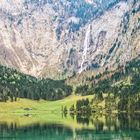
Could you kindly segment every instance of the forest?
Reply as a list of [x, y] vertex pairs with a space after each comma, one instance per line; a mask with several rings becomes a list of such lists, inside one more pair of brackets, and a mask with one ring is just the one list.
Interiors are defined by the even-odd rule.
[[95, 76], [89, 77], [86, 78], [86, 81], [90, 81], [91, 84], [86, 85], [86, 84], [78, 86], [77, 85], [76, 92], [76, 93], [84, 95], [96, 93], [96, 94], [105, 93], [109, 93], [107, 92], [113, 93], [118, 95], [125, 94], [132, 94], [130, 95], [136, 94], [140, 92], [140, 59], [135, 59], [131, 61], [125, 64], [127, 65], [123, 66], [119, 66], [117, 70], [113, 73], [109, 71], [106, 70], [105, 72], [101, 74], [101, 73]]
[[[140, 59], [137, 58], [129, 62], [127, 62], [125, 66], [119, 66], [115, 72], [109, 71], [107, 68], [106, 71], [95, 76], [87, 77], [86, 79], [88, 84], [84, 84], [77, 86], [75, 90], [73, 90], [75, 85], [71, 86], [66, 84], [65, 80], [54, 80], [45, 78], [41, 79], [38, 79], [34, 77], [27, 75], [21, 73], [16, 70], [8, 68], [4, 66], [0, 66], [0, 102], [10, 100], [11, 102], [15, 101], [19, 98], [25, 98], [34, 100], [38, 100], [42, 99], [46, 100], [50, 100], [52, 101], [64, 98], [74, 93], [81, 96], [92, 95], [94, 97], [92, 101], [87, 100], [77, 101], [76, 105], [74, 105], [69, 108], [70, 112], [91, 112], [96, 111], [96, 107], [90, 107], [93, 106], [93, 101], [94, 103], [98, 102], [105, 101], [105, 109], [110, 112], [114, 108], [115, 110], [124, 111], [139, 111], [140, 109]], [[68, 111], [67, 107], [64, 107], [64, 112]]]
[[[76, 87], [75, 93], [83, 95], [95, 95], [97, 100], [103, 100], [103, 94], [107, 94], [108, 98], [109, 99], [112, 94], [114, 99], [113, 103], [114, 102], [118, 100], [117, 105], [118, 110], [122, 110], [120, 111], [127, 110], [131, 111], [136, 110], [140, 110], [140, 67], [140, 59], [138, 58], [135, 59], [129, 62], [127, 62], [125, 66], [119, 66], [117, 70], [113, 73], [109, 71], [105, 71], [104, 73], [97, 75], [94, 77], [87, 77], [87, 79], [86, 79], [89, 83], [89, 80], [91, 84], [86, 85], [86, 84], [81, 85]], [[108, 103], [110, 102], [108, 99]]]
[[11, 102], [16, 101], [18, 97], [19, 98], [26, 98], [36, 100], [42, 99], [47, 100], [54, 100], [61, 99], [65, 97], [70, 95], [72, 92], [72, 87], [67, 85], [66, 85], [64, 80], [60, 80], [44, 79], [38, 79], [34, 77], [27, 75], [21, 73], [16, 70], [8, 68], [4, 66], [0, 66], [0, 101], [2, 101], [6, 102], [7, 100], [11, 100]]

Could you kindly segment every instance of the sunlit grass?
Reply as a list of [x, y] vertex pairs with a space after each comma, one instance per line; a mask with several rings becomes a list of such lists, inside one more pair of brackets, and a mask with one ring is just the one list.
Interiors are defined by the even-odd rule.
[[[35, 114], [31, 114], [28, 116], [21, 114], [11, 113], [13, 114], [0, 114], [0, 123], [5, 123], [10, 126], [16, 124], [16, 127], [20, 128], [21, 127], [28, 126], [36, 124], [44, 125], [45, 124], [60, 124], [71, 128], [72, 129], [81, 129], [86, 128], [91, 129], [95, 129], [96, 127], [90, 120], [88, 124], [77, 123], [76, 115], [73, 119], [70, 115], [64, 116], [60, 113], [59, 114], [51, 113], [44, 113], [46, 114], [41, 113]], [[98, 116], [98, 119], [96, 116], [92, 116], [91, 118], [93, 123], [94, 121], [96, 125], [97, 122], [99, 122], [105, 123], [105, 116]]]
[[[15, 102], [11, 102], [9, 101], [5, 103], [4, 102], [0, 102], [0, 123], [6, 122], [5, 123], [9, 124], [7, 125], [16, 124], [16, 126], [21, 127], [39, 123], [40, 125], [47, 124], [51, 123], [62, 124], [66, 126], [70, 127], [73, 129], [78, 128], [76, 129], [81, 129], [85, 128], [92, 129], [97, 128], [90, 122], [98, 122], [105, 123], [105, 115], [98, 114], [94, 114], [88, 119], [92, 119], [92, 121], [90, 121], [88, 127], [86, 124], [78, 123], [77, 122], [76, 116], [74, 116], [74, 118], [68, 114], [67, 116], [63, 116], [65, 115], [61, 112], [62, 110], [62, 106], [67, 106], [67, 110], [68, 109], [74, 104], [75, 105], [77, 100], [85, 99], [87, 98], [90, 100], [94, 98], [96, 96], [92, 95], [86, 96], [74, 95], [72, 95], [64, 99], [55, 101], [47, 101], [43, 100], [37, 101], [26, 99], [19, 99]], [[98, 105], [98, 107], [104, 108], [105, 106], [105, 100], [100, 101], [96, 100], [92, 100], [94, 101], [93, 106]], [[104, 99], [107, 95], [108, 94], [103, 94]], [[32, 110], [25, 110], [25, 108], [29, 108]]]
[[[27, 99], [17, 99], [19, 100], [15, 102], [11, 102], [9, 101], [5, 103], [1, 102], [0, 105], [0, 112], [7, 113], [29, 113], [27, 112], [34, 113], [41, 112], [43, 111], [44, 113], [49, 112], [53, 112], [58, 113], [56, 112], [61, 112], [62, 108], [62, 107], [67, 106], [68, 110], [69, 109], [71, 105], [76, 104], [76, 101], [81, 99], [85, 99], [88, 98], [89, 100], [93, 98], [93, 95], [85, 96], [72, 95], [64, 99], [55, 101], [43, 101], [45, 100], [35, 101]], [[26, 108], [30, 108], [33, 110], [29, 110], [31, 111], [23, 110]]]
[[[90, 101], [93, 97], [93, 95], [85, 96], [72, 95], [64, 99], [56, 101], [43, 101], [45, 100], [36, 101], [25, 99], [21, 99], [16, 102], [12, 102], [8, 101], [7, 103], [0, 103], [0, 113], [1, 111], [0, 118], [0, 123], [3, 122], [5, 122], [10, 125], [12, 123], [16, 123], [17, 126], [20, 127], [26, 126], [37, 123], [42, 124], [46, 123], [46, 124], [50, 123], [65, 124], [63, 125], [73, 128], [71, 129], [78, 128], [76, 129], [89, 128], [94, 128], [93, 124], [85, 125], [77, 123], [76, 116], [74, 118], [69, 115], [69, 114], [66, 116], [65, 117], [61, 111], [62, 107], [67, 106], [68, 110], [71, 106], [71, 105], [76, 104], [76, 101], [82, 99], [86, 99], [87, 97]], [[26, 108], [33, 108], [30, 111], [24, 110]]]

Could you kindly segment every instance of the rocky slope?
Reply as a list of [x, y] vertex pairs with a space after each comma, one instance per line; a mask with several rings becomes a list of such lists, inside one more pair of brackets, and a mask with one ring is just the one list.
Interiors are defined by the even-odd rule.
[[88, 70], [113, 69], [120, 65], [125, 65], [125, 63], [140, 54], [139, 40], [140, 36], [140, 0], [134, 0], [129, 1], [125, 0], [76, 0], [58, 0], [8, 0], [10, 1], [1, 0], [0, 3], [0, 63], [19, 70], [24, 73], [36, 76], [45, 76], [53, 78], [63, 77], [72, 75], [75, 73], [81, 73]]

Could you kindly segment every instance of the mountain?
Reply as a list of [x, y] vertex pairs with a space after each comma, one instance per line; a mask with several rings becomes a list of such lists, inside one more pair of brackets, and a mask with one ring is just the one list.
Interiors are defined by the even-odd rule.
[[140, 0], [76, 0], [58, 0], [8, 0], [10, 1], [0, 0], [0, 64], [14, 68], [24, 73], [39, 77], [63, 78], [76, 74], [80, 74], [84, 71], [90, 71], [94, 70], [95, 72], [102, 71], [109, 69], [111, 70], [116, 68], [121, 65], [125, 65], [127, 61], [129, 61], [137, 57], [140, 53], [139, 41], [140, 35]]

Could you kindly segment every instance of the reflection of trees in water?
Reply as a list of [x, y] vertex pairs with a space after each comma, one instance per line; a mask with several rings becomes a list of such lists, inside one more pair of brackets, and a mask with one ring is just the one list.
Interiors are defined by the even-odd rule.
[[98, 119], [95, 124], [96, 130], [97, 131], [101, 132], [102, 130], [103, 132], [104, 123], [102, 121], [98, 121]]
[[105, 121], [100, 120], [97, 118], [92, 118], [91, 116], [81, 115], [76, 115], [77, 124], [78, 123], [85, 125], [86, 123], [87, 127], [90, 123], [95, 126], [96, 130], [99, 131], [103, 131], [105, 127], [107, 131], [119, 131], [121, 129], [128, 129], [126, 130], [131, 129], [140, 130], [140, 114], [133, 114], [121, 113], [123, 114], [119, 114], [115, 116], [106, 115], [105, 117]]
[[50, 138], [52, 136], [55, 138], [61, 139], [61, 137], [63, 138], [68, 136], [73, 137], [73, 133], [71, 129], [67, 127], [65, 127], [62, 125], [51, 124], [43, 125], [37, 124], [29, 126], [18, 128], [17, 127], [16, 123], [11, 123], [9, 126], [7, 123], [3, 123], [1, 124], [0, 125], [0, 135], [1, 139], [3, 137], [7, 138], [5, 137], [17, 138], [21, 137], [25, 138], [32, 137], [36, 137], [41, 136], [41, 138], [45, 137], [46, 138]]
[[70, 113], [71, 118], [74, 120], [75, 119], [75, 115], [72, 113]]
[[90, 116], [82, 115], [81, 117], [81, 114], [77, 114], [76, 117], [77, 123], [79, 123], [85, 125], [85, 123], [88, 127], [89, 124], [89, 120], [90, 122], [89, 117]]
[[112, 131], [117, 131], [119, 129], [118, 126], [118, 120], [117, 116], [113, 116], [107, 115], [105, 117], [105, 124], [108, 130], [110, 131], [114, 130]]
[[[140, 130], [140, 114], [135, 114], [131, 115], [125, 114], [118, 114], [118, 116], [110, 117], [112, 116], [107, 115], [105, 116], [105, 120], [99, 119], [97, 116], [96, 118], [89, 116], [81, 116], [83, 115], [72, 116], [72, 117], [76, 118], [77, 123], [81, 124], [87, 128], [83, 129], [72, 129], [63, 125], [51, 124], [46, 124], [42, 125], [38, 123], [38, 124], [28, 126], [24, 127], [17, 127], [17, 123], [13, 123], [9, 124], [5, 123], [0, 124], [0, 137], [4, 140], [5, 137], [9, 137], [14, 139], [15, 140], [16, 140], [21, 137], [27, 139], [25, 138], [31, 137], [35, 139], [33, 140], [42, 139], [46, 139], [53, 138], [53, 140], [73, 139], [75, 135], [75, 137], [81, 140], [83, 139], [98, 138], [106, 136], [107, 136], [110, 140], [113, 135], [116, 139], [121, 137], [119, 136], [128, 136], [134, 138], [137, 136], [138, 139], [140, 139], [140, 135], [137, 134]], [[93, 129], [88, 129], [88, 125], [96, 127]]]
[[122, 114], [118, 114], [119, 126], [120, 124], [119, 128], [120, 126], [120, 129], [124, 129], [135, 130], [140, 130], [140, 114], [136, 113], [134, 114], [130, 114], [124, 113]]

